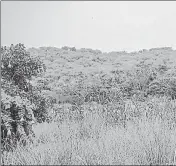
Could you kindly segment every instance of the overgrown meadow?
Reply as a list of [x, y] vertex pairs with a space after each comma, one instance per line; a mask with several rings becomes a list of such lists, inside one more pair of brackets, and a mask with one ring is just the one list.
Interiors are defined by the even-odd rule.
[[176, 165], [176, 55], [176, 51], [169, 47], [155, 48], [148, 50], [142, 50], [138, 52], [115, 52], [103, 53], [99, 50], [86, 49], [86, 48], [79, 49], [68, 47], [57, 48], [49, 47], [31, 48], [27, 50], [22, 44], [7, 47], [2, 47], [1, 82], [1, 165], [98, 165]]

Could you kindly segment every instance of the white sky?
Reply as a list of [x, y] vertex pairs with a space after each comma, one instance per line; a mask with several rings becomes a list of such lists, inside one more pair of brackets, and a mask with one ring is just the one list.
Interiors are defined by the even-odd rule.
[[77, 48], [88, 48], [99, 49], [103, 51], [123, 51], [121, 50], [131, 51], [147, 48], [170, 46], [176, 48], [176, 1], [107, 1], [53, 1], [36, 1], [28, 1], [24, 2], [16, 1], [1, 1], [1, 45], [7, 45], [20, 43], [24, 43], [26, 47], [55, 46], [55, 47], [70, 46], [74, 46]]

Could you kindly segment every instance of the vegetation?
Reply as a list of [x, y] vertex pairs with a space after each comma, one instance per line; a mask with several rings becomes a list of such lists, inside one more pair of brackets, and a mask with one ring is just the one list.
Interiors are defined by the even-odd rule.
[[[137, 53], [116, 52], [104, 53], [98, 50], [86, 49], [72, 49], [72, 47], [62, 47], [62, 49], [44, 47], [37, 49], [29, 49], [29, 54], [23, 45], [19, 44], [8, 48], [2, 47], [2, 62], [1, 66], [2, 76], [1, 109], [2, 107], [1, 121], [2, 119], [1, 131], [6, 131], [6, 137], [15, 133], [14, 138], [23, 138], [17, 134], [22, 116], [27, 125], [31, 119], [27, 120], [28, 114], [33, 114], [38, 123], [32, 128], [35, 135], [32, 142], [24, 146], [16, 144], [14, 151], [6, 151], [3, 148], [3, 154], [1, 163], [6, 165], [13, 164], [59, 165], [62, 164], [66, 165], [83, 164], [91, 165], [98, 164], [127, 165], [131, 164], [163, 165], [176, 165], [176, 104], [175, 100], [176, 94], [176, 76], [175, 55], [176, 51], [169, 47], [163, 48], [156, 48], [148, 50], [142, 50]], [[16, 124], [16, 130], [13, 128], [14, 120]], [[9, 134], [9, 130], [14, 132]]]
[[[30, 129], [30, 123], [28, 122], [34, 121], [33, 110], [37, 109], [40, 104], [36, 105], [33, 101], [35, 96], [34, 94], [33, 88], [30, 83], [32, 76], [36, 76], [41, 73], [45, 70], [44, 65], [38, 58], [32, 58], [28, 52], [25, 49], [24, 45], [18, 44], [14, 46], [12, 44], [9, 48], [5, 47], [1, 48], [1, 88], [1, 123], [2, 121], [1, 128], [1, 140], [2, 148], [8, 149], [12, 146], [16, 145], [17, 140], [21, 139], [22, 135], [29, 135], [28, 127]], [[20, 128], [24, 130], [22, 134], [20, 131]]]

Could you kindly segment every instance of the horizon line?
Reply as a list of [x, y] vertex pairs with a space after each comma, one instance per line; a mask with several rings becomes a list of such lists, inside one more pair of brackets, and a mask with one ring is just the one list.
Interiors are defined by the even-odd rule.
[[[25, 43], [24, 45], [27, 50], [30, 49], [34, 48], [39, 49], [43, 47], [44, 48], [55, 48], [62, 49], [62, 47], [75, 48], [76, 48], [76, 50], [86, 49], [90, 49], [94, 51], [101, 51], [101, 53], [110, 53], [115, 52], [119, 53], [117, 52], [131, 53], [143, 51], [148, 51], [160, 49], [164, 49], [171, 50], [175, 51], [176, 49], [176, 47], [170, 46], [162, 46], [147, 48], [137, 49], [133, 49], [133, 51], [128, 51], [124, 49], [122, 50], [118, 50], [106, 51], [102, 51], [102, 49], [97, 48], [83, 47], [77, 48], [74, 46], [66, 46], [68, 45], [60, 46], [45, 46], [47, 45], [43, 46], [25, 46]], [[7, 46], [5, 47], [10, 47], [10, 44], [9, 46], [5, 45], [1, 45], [1, 47]], [[16, 44], [12, 44], [15, 45], [20, 44], [18, 43]]]

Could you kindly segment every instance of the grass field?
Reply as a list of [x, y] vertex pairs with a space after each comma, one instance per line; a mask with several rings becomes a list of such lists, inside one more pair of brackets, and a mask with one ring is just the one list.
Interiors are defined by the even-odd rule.
[[[70, 120], [67, 118], [62, 122], [57, 122], [57, 120], [50, 123], [42, 123], [34, 126], [34, 132], [37, 134], [33, 144], [30, 144], [25, 147], [18, 146], [18, 147], [14, 152], [4, 153], [2, 158], [5, 165], [82, 165], [95, 165], [99, 164], [112, 165], [176, 165], [176, 128], [170, 128], [169, 118], [161, 118], [157, 115], [151, 119], [143, 115], [139, 118], [127, 121], [125, 129], [122, 125], [109, 124], [101, 111], [102, 107], [100, 109], [98, 105], [92, 111], [88, 111], [84, 118], [80, 121], [76, 120]], [[174, 105], [171, 109], [175, 109]], [[154, 108], [157, 109], [158, 106]]]

